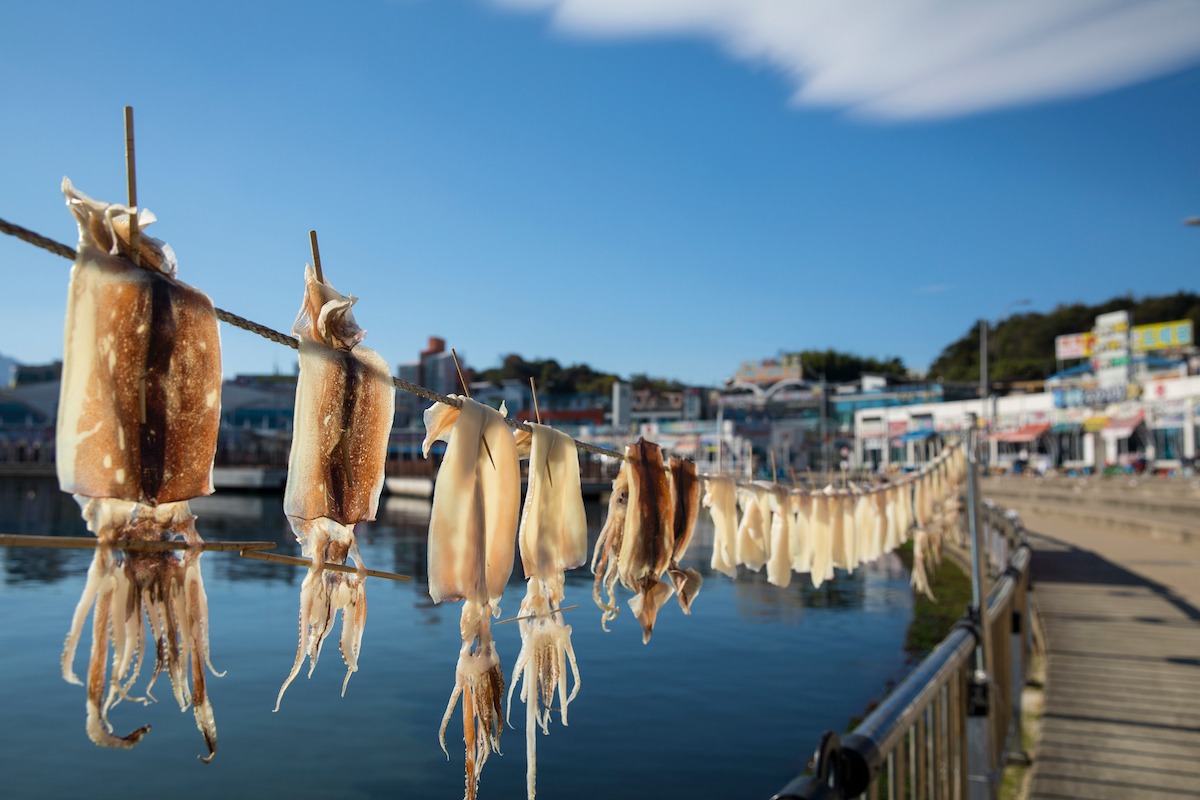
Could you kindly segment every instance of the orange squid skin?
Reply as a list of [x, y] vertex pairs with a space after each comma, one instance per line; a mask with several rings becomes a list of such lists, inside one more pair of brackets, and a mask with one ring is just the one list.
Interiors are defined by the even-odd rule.
[[[111, 545], [121, 540], [163, 541], [182, 537], [189, 545], [201, 544], [187, 500], [213, 492], [212, 468], [220, 417], [221, 370], [219, 333], [213, 305], [203, 293], [175, 279], [175, 255], [161, 242], [143, 235], [135, 251], [130, 239], [132, 209], [94, 201], [63, 180], [67, 204], [79, 224], [80, 241], [68, 293], [62, 381], [57, 426], [56, 466], [61, 489], [76, 496], [88, 526], [100, 541], [65, 642], [61, 662], [64, 680], [80, 684], [72, 664], [87, 613], [93, 613], [93, 637], [87, 675], [87, 734], [98, 746], [132, 748], [151, 729], [145, 724], [125, 736], [114, 735], [107, 712], [123, 700], [147, 701], [129, 694], [150, 652], [154, 658], [153, 679], [166, 670], [181, 711], [190, 706], [207, 748], [206, 763], [214, 756], [218, 738], [204, 673], [205, 666], [216, 675], [209, 658], [207, 608], [196, 548], [184, 554], [126, 552]], [[155, 219], [145, 210], [138, 213], [141, 228]]]
[[221, 375], [219, 332], [211, 300], [201, 292], [162, 273], [135, 266], [125, 259], [85, 246], [72, 271], [68, 301], [63, 371], [57, 432], [59, 477], [62, 490], [92, 498], [118, 498], [153, 505], [184, 500], [213, 493], [211, 470], [219, 426]]

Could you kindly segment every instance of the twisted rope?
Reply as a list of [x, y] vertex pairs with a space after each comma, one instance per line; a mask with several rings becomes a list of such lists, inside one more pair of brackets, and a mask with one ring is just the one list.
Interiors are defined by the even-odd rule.
[[[217, 319], [292, 349], [298, 349], [298, 342], [294, 337], [220, 308], [214, 307]], [[14, 224], [0, 218], [0, 231], [66, 259], [74, 261], [76, 250], [23, 227]], [[425, 387], [392, 377], [392, 383], [400, 390], [419, 396], [432, 402], [438, 402], [458, 408], [462, 405], [458, 399], [439, 394]], [[604, 455], [624, 460], [623, 453], [574, 439], [577, 448], [586, 452]], [[531, 431], [529, 424], [505, 417], [505, 422], [514, 430]]]

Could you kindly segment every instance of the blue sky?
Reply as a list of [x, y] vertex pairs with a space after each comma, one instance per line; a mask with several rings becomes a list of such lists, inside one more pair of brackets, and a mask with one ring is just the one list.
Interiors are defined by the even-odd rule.
[[[149, 230], [177, 250], [181, 278], [207, 291], [218, 306], [287, 331], [299, 306], [310, 227], [318, 231], [324, 268], [336, 288], [361, 298], [355, 312], [369, 343], [394, 364], [413, 360], [429, 335], [441, 335], [475, 367], [493, 366], [506, 352], [715, 385], [747, 360], [791, 350], [832, 347], [878, 357], [897, 356], [919, 371], [982, 317], [997, 318], [1027, 297], [1031, 308], [1198, 289], [1200, 230], [1180, 223], [1200, 211], [1200, 6], [1183, 0], [1013, 2], [700, 0], [360, 0], [352, 2], [21, 3], [6, 9], [0, 64], [7, 79], [0, 123], [0, 217], [72, 245], [77, 233], [58, 188], [64, 175], [97, 200], [125, 201], [122, 106], [135, 108], [139, 200], [161, 220]], [[0, 237], [0, 263], [8, 290], [0, 352], [34, 363], [60, 357], [68, 264], [9, 237]], [[294, 354], [240, 330], [224, 327], [225, 373], [292, 369]]]

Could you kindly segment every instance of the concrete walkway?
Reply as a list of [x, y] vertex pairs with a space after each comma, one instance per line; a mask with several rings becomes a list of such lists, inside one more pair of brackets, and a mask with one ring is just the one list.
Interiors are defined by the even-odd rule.
[[1200, 546], [1128, 534], [1069, 515], [1037, 512], [1006, 501], [1021, 512], [1036, 554], [1033, 560], [1034, 597], [1042, 619], [1047, 651], [1045, 706], [1030, 795], [1033, 799], [1088, 798], [1200, 798]]

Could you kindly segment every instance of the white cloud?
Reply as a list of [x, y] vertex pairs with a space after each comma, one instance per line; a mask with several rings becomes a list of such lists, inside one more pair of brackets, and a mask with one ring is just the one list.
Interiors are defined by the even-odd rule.
[[1037, 101], [1090, 94], [1127, 85], [1200, 62], [1200, 6], [1193, 0], [491, 0], [508, 9], [548, 13], [557, 31], [591, 37], [688, 36], [713, 39], [734, 57], [776, 67], [796, 85], [792, 100], [798, 105], [843, 108], [863, 116], [897, 120], [948, 117]]

